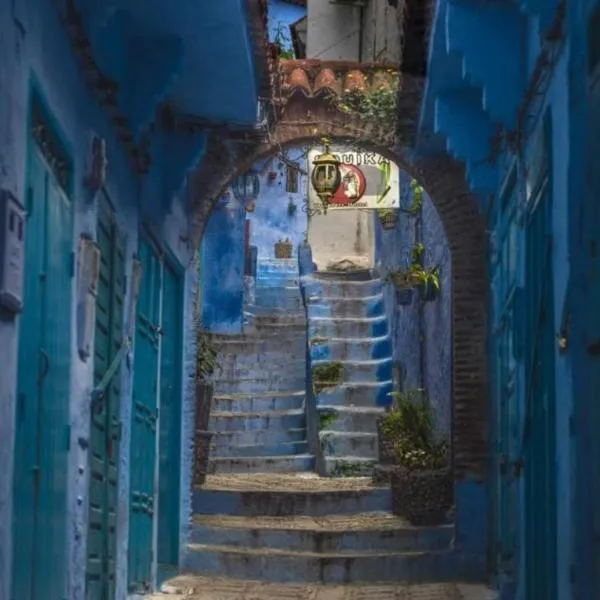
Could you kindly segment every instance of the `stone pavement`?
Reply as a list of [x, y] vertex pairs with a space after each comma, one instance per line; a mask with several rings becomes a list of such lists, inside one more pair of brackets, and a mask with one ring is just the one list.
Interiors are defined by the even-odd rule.
[[162, 593], [158, 593], [144, 600], [496, 600], [496, 594], [482, 585], [447, 583], [449, 584], [415, 584], [349, 585], [345, 586], [304, 584], [278, 584], [226, 579], [212, 579], [200, 577], [181, 576], [164, 585]]

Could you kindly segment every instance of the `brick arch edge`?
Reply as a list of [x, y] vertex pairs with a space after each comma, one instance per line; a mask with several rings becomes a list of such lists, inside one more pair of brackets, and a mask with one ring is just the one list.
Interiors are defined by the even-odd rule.
[[235, 178], [249, 170], [255, 163], [288, 147], [318, 144], [324, 135], [336, 142], [347, 142], [378, 153], [393, 161], [420, 182], [434, 203], [444, 228], [451, 253], [452, 308], [452, 449], [455, 480], [484, 480], [487, 466], [487, 423], [488, 397], [487, 374], [487, 323], [485, 222], [478, 209], [477, 201], [468, 188], [463, 165], [447, 154], [413, 159], [408, 152], [392, 148], [385, 142], [365, 138], [363, 129], [336, 122], [329, 117], [325, 120], [279, 121], [268, 142], [241, 145], [242, 151], [233, 152], [227, 143], [214, 137], [207, 147], [212, 159], [196, 174], [194, 188], [202, 192], [195, 197], [193, 212], [194, 237], [199, 244], [205, 226], [219, 196]]

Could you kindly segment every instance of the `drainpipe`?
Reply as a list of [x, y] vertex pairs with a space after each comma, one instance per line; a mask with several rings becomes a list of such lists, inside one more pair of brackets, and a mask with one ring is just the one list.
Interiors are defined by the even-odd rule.
[[[419, 343], [419, 370], [420, 388], [426, 388], [426, 354], [425, 356], [426, 348], [425, 332], [424, 315], [424, 305], [420, 298], [417, 298], [418, 306]], [[422, 242], [422, 206], [415, 220], [415, 230], [414, 235], [415, 245]]]

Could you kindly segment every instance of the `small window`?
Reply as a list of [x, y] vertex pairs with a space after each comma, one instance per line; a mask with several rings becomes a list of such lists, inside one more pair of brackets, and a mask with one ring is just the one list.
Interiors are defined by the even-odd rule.
[[287, 165], [287, 172], [286, 191], [290, 193], [298, 193], [298, 167]]

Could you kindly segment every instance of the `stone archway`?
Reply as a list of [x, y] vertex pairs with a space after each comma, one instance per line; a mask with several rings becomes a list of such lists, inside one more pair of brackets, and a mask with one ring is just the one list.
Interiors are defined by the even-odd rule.
[[241, 143], [215, 135], [210, 139], [207, 158], [193, 178], [193, 235], [198, 242], [218, 197], [235, 178], [249, 169], [254, 163], [287, 147], [313, 144], [326, 136], [337, 142], [348, 142], [378, 153], [395, 162], [423, 185], [435, 205], [444, 227], [451, 253], [452, 277], [452, 345], [453, 351], [452, 404], [452, 433], [455, 478], [459, 481], [471, 478], [481, 481], [485, 475], [487, 450], [487, 382], [486, 345], [487, 323], [485, 237], [485, 223], [478, 210], [477, 200], [468, 188], [463, 165], [447, 154], [416, 158], [411, 157], [410, 149], [420, 106], [422, 81], [402, 76], [398, 104], [398, 126], [395, 135], [339, 112], [331, 94], [340, 96], [343, 90], [385, 85], [393, 66], [332, 61], [280, 61], [274, 100], [277, 116], [269, 135], [257, 140], [248, 139]]

